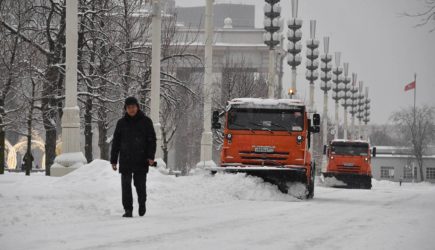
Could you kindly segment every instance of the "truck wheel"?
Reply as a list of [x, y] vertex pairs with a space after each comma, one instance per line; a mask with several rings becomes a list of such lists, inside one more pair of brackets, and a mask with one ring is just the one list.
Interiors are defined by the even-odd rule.
[[209, 173], [213, 176], [218, 172], [216, 171], [212, 171]]
[[287, 183], [279, 183], [281, 184], [277, 184], [278, 190], [284, 194], [287, 194], [288, 192], [288, 188]]
[[366, 182], [366, 187], [364, 188], [368, 189], [371, 189], [372, 187], [372, 182], [371, 178], [368, 178]]

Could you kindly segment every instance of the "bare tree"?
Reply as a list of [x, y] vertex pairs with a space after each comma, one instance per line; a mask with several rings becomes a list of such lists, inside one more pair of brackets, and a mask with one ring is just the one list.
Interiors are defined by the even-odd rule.
[[[14, 112], [20, 110], [21, 106], [18, 103], [16, 88], [19, 78], [22, 74], [22, 66], [26, 49], [24, 47], [24, 41], [18, 37], [9, 32], [4, 26], [0, 25], [0, 39], [1, 43], [0, 50], [0, 150], [0, 174], [4, 174], [5, 164], [5, 151], [6, 129], [12, 127], [16, 127], [16, 119], [10, 115], [15, 116]], [[25, 12], [26, 5], [19, 1], [10, 1], [6, 2], [0, 1], [0, 15], [3, 21], [13, 23], [18, 31], [22, 30], [24, 25], [29, 22], [29, 14]]]
[[[216, 94], [214, 100], [213, 99], [215, 109], [223, 111], [227, 105], [227, 102], [235, 98], [254, 97], [264, 97], [267, 92], [267, 88], [265, 75], [256, 71], [244, 57], [235, 57], [227, 53], [222, 64], [222, 77], [221, 88], [219, 88], [220, 94]], [[223, 142], [223, 138], [222, 136], [223, 128], [219, 131], [215, 131], [214, 135], [214, 139], [219, 148]]]
[[[420, 19], [416, 27], [420, 27], [428, 25], [433, 25], [435, 22], [435, 0], [425, 0], [425, 10], [420, 12], [414, 13], [410, 13], [406, 12], [402, 15], [409, 17], [416, 18]], [[435, 27], [434, 27], [430, 29], [430, 33], [431, 32], [435, 31]]]
[[371, 134], [369, 135], [370, 141], [370, 143], [374, 145], [391, 146], [400, 146], [401, 143], [397, 137], [397, 133], [393, 130], [391, 125], [373, 125], [372, 128]]
[[423, 106], [424, 107], [410, 108], [406, 108], [392, 114], [391, 118], [393, 122], [397, 127], [398, 131], [402, 135], [402, 139], [405, 144], [411, 146], [419, 168], [422, 182], [424, 181], [423, 166], [423, 157], [427, 150], [430, 143], [435, 141], [435, 107]]
[[21, 7], [25, 13], [32, 13], [31, 22], [26, 23], [19, 30], [16, 23], [12, 23], [0, 17], [0, 25], [4, 27], [7, 31], [34, 47], [45, 59], [45, 65], [39, 72], [43, 72], [45, 80], [43, 86], [42, 108], [45, 133], [46, 174], [50, 176], [50, 166], [53, 164], [56, 153], [57, 130], [62, 114], [64, 82], [65, 36], [65, 20], [66, 14], [65, 5], [65, 1], [40, 0], [40, 1], [23, 0], [18, 2], [22, 3]]

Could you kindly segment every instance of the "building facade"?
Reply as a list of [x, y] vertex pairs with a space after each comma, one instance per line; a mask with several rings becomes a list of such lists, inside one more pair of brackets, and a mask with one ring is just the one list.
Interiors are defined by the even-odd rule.
[[[388, 180], [398, 182], [402, 180], [404, 182], [417, 182], [421, 180], [421, 174], [416, 160], [414, 156], [410, 154], [410, 149], [401, 147], [389, 147], [377, 146], [377, 156], [372, 159], [372, 170], [373, 178], [380, 180]], [[423, 173], [425, 181], [435, 183], [435, 155], [427, 155], [423, 157]]]

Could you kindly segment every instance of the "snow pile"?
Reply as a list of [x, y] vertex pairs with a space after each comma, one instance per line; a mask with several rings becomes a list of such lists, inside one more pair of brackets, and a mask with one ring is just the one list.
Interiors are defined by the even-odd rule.
[[[2, 184], [7, 184], [8, 180], [12, 183], [0, 193], [2, 200], [0, 209], [5, 209], [8, 205], [8, 211], [13, 211], [12, 216], [1, 216], [0, 225], [7, 226], [24, 221], [30, 217], [39, 222], [50, 221], [64, 222], [71, 220], [86, 220], [86, 216], [118, 216], [122, 213], [120, 175], [112, 170], [108, 161], [96, 160], [63, 177], [48, 177], [41, 175], [26, 177], [20, 174], [7, 174], [0, 179]], [[199, 173], [193, 176], [179, 177], [164, 175], [154, 168], [150, 168], [148, 176], [148, 206], [150, 212], [188, 208], [211, 204], [232, 202], [237, 200], [290, 201], [296, 200], [292, 196], [281, 194], [275, 186], [264, 182], [259, 178], [247, 177], [241, 174], [218, 174], [212, 176], [204, 172]], [[28, 206], [24, 207], [16, 200], [25, 200]], [[8, 190], [14, 189], [13, 197]], [[133, 206], [137, 208], [136, 198]]]

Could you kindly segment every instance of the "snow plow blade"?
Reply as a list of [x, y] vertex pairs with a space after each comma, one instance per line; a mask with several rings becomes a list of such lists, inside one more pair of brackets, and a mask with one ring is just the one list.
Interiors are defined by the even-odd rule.
[[[371, 179], [372, 177], [368, 175], [351, 174], [345, 173], [323, 173], [323, 175], [325, 179], [325, 183], [330, 186], [335, 187], [347, 188], [354, 189], [371, 189], [372, 185], [371, 183]], [[337, 182], [334, 181], [336, 180]]]
[[[262, 178], [266, 182], [277, 185], [279, 190], [284, 193], [288, 193], [290, 187], [295, 183], [299, 183], [305, 186], [308, 184], [307, 177], [306, 169], [302, 167], [296, 167], [288, 166], [283, 167], [253, 166], [236, 166], [238, 167], [230, 166], [223, 167], [205, 168], [213, 174], [218, 172], [231, 173], [243, 173], [252, 176]], [[311, 197], [297, 197], [300, 195], [296, 195], [297, 198], [313, 198]]]

